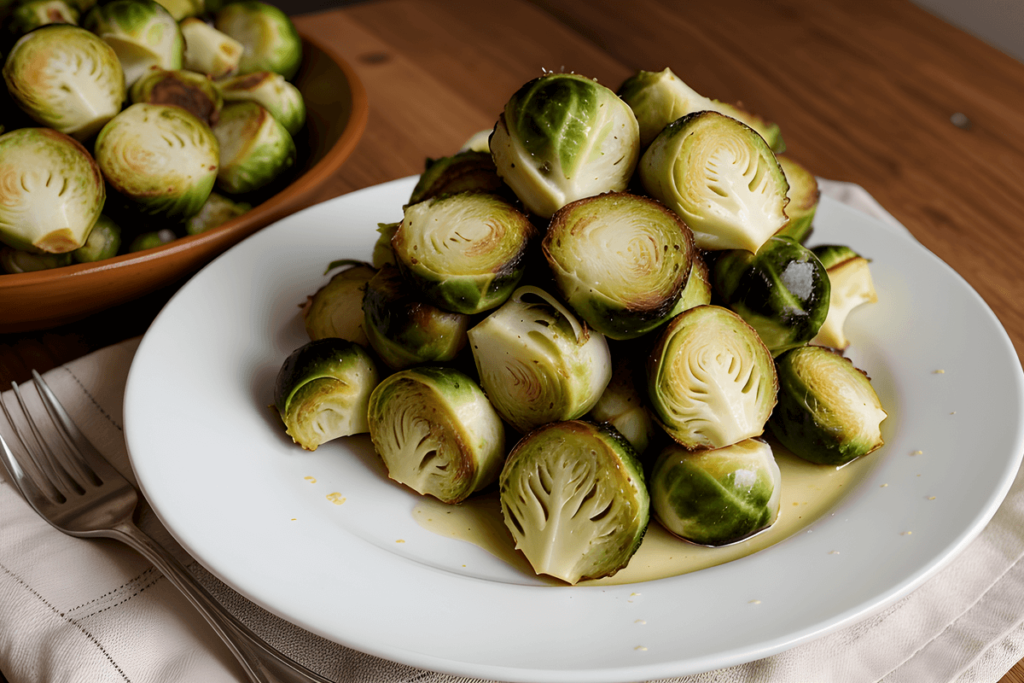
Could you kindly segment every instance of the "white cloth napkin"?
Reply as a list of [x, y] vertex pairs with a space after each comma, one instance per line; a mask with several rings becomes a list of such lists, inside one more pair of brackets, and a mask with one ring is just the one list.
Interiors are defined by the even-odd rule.
[[[74, 539], [54, 530], [33, 513], [4, 474], [0, 474], [0, 670], [14, 683], [78, 681], [107, 682], [215, 683], [246, 680], [236, 662], [185, 599], [138, 554], [112, 541]], [[868, 620], [773, 657], [722, 670], [676, 679], [676, 683], [841, 681], [845, 683], [875, 682], [997, 682], [1024, 654], [1024, 496], [1024, 480], [1018, 477], [1001, 508], [981, 535], [946, 568], [912, 594]], [[338, 683], [472, 683], [467, 679], [417, 670], [345, 648], [308, 633], [260, 609], [215, 579], [182, 551], [143, 504], [140, 525], [173, 551], [231, 611], [283, 652]], [[47, 373], [46, 379], [84, 433], [128, 478], [133, 478], [123, 442], [121, 408], [127, 371], [139, 341], [135, 339], [107, 348]], [[859, 186], [820, 180], [823, 193], [900, 228], [905, 229]], [[10, 433], [0, 414], [0, 433]], [[1, 397], [12, 406], [9, 390]]]

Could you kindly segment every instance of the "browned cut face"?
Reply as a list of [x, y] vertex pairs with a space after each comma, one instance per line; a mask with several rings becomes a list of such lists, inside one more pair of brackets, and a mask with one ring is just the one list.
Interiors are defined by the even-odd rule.
[[211, 126], [215, 124], [218, 118], [215, 104], [207, 94], [198, 89], [190, 87], [186, 84], [171, 78], [166, 78], [154, 86], [148, 99], [149, 103], [174, 106], [184, 109]]

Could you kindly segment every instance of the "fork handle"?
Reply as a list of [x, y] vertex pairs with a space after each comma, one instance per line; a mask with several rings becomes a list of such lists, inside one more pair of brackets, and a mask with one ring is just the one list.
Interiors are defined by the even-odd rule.
[[255, 683], [332, 683], [329, 680], [313, 672], [282, 654], [268, 644], [224, 608], [175, 557], [130, 521], [125, 521], [113, 528], [97, 534], [118, 540], [130, 546], [146, 558], [175, 586], [186, 596], [221, 638], [242, 666], [249, 678]]

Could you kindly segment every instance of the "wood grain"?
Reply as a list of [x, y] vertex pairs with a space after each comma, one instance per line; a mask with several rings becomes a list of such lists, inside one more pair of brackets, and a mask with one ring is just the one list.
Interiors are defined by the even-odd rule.
[[[356, 151], [319, 198], [324, 199], [420, 171], [426, 158], [451, 154], [474, 132], [492, 126], [505, 101], [522, 84], [546, 70], [582, 72], [613, 88], [638, 69], [659, 70], [668, 66], [699, 92], [724, 101], [738, 102], [780, 124], [791, 156], [820, 176], [862, 184], [923, 243], [965, 278], [993, 308], [1021, 356], [1024, 339], [1024, 135], [1024, 65], [902, 0], [776, 0], [717, 0], [709, 4], [664, 0], [511, 0], [483, 3], [466, 0], [382, 0], [295, 19], [304, 30], [334, 42], [355, 68], [370, 97], [370, 122]], [[0, 339], [0, 383], [23, 379], [32, 365], [43, 370], [144, 330], [170, 292], [151, 301], [56, 331]], [[1019, 664], [1002, 679], [1003, 683], [1024, 683], [1024, 667]], [[963, 113], [971, 123], [966, 131], [950, 123], [952, 114]]]

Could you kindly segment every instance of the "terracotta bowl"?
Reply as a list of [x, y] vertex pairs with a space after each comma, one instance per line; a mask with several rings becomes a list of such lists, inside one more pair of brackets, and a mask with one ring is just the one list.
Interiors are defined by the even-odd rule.
[[160, 247], [134, 254], [121, 255], [104, 261], [23, 274], [0, 274], [0, 334], [46, 329], [77, 320], [185, 279], [219, 254], [254, 232], [315, 202], [318, 189], [328, 181], [350, 155], [364, 131], [368, 115], [368, 100], [363, 86], [350, 66], [329, 46], [303, 36], [304, 55], [301, 69], [294, 82], [304, 96], [307, 109], [307, 124], [296, 137], [299, 158], [298, 171], [289, 185], [245, 214], [203, 234], [181, 238]]

